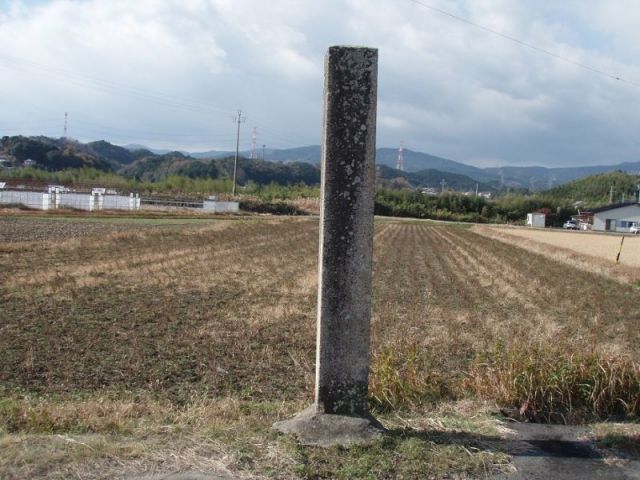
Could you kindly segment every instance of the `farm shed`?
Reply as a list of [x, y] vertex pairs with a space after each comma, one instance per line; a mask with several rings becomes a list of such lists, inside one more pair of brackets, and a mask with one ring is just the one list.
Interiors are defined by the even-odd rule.
[[537, 228], [544, 228], [546, 225], [546, 215], [543, 213], [534, 212], [532, 213], [528, 213], [527, 216], [526, 225]]
[[640, 204], [633, 202], [614, 204], [605, 207], [598, 208], [592, 210], [593, 216], [593, 231], [629, 232], [630, 227], [636, 224], [640, 224]]
[[214, 213], [235, 213], [239, 212], [239, 202], [229, 202], [213, 200], [203, 200], [203, 210]]

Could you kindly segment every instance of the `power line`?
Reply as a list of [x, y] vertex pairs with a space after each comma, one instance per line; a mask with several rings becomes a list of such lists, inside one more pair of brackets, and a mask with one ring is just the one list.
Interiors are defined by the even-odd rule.
[[167, 94], [115, 83], [110, 81], [59, 68], [4, 54], [0, 54], [0, 59], [6, 66], [29, 71], [42, 71], [48, 74], [48, 78], [52, 78], [73, 84], [113, 93], [118, 93], [141, 99], [152, 101], [176, 108], [179, 108], [196, 112], [210, 113], [214, 111], [228, 114], [229, 110], [208, 104], [188, 101]]
[[[49, 78], [64, 82], [66, 84], [72, 84], [90, 88], [114, 94], [124, 95], [142, 100], [150, 101], [171, 107], [194, 112], [209, 114], [213, 112], [225, 112], [229, 111], [209, 104], [186, 101], [177, 97], [162, 93], [116, 83], [69, 70], [28, 60], [0, 52], [0, 62], [15, 69], [32, 72], [36, 71], [45, 72]], [[261, 124], [256, 121], [256, 125], [280, 141], [271, 143], [280, 143], [283, 147], [292, 146], [297, 146], [298, 142]]]
[[[288, 146], [299, 146], [299, 142], [287, 136], [283, 135], [277, 131], [269, 127], [267, 127], [254, 116], [250, 118], [246, 118], [252, 122], [263, 131], [279, 140], [281, 145]], [[273, 145], [274, 142], [270, 143]]]
[[[212, 141], [216, 144], [216, 149], [221, 149], [232, 151], [237, 137], [230, 133], [219, 133], [215, 134], [199, 133], [180, 134], [173, 132], [164, 132], [156, 130], [147, 131], [122, 127], [114, 127], [88, 121], [77, 116], [74, 121], [76, 137], [83, 138], [91, 137], [106, 139], [107, 136], [121, 140], [133, 140], [141, 142], [162, 140], [187, 141], [194, 143], [205, 144]], [[29, 121], [29, 126], [38, 125], [44, 125], [50, 130], [56, 130], [59, 125], [59, 121], [53, 119], [49, 120], [39, 120]], [[12, 131], [19, 135], [24, 127], [17, 122], [10, 125], [6, 124], [0, 124], [0, 130], [7, 134]]]
[[524, 41], [512, 36], [482, 25], [460, 16], [441, 9], [425, 3], [419, 0], [407, 0], [420, 6], [456, 20], [515, 43], [519, 45], [581, 68], [617, 81], [623, 82], [633, 86], [640, 87], [640, 83], [635, 82], [588, 65], [571, 59]]
[[82, 119], [75, 119], [74, 123], [87, 127], [91, 130], [96, 131], [102, 130], [113, 133], [122, 133], [126, 135], [132, 135], [158, 137], [183, 138], [192, 138], [201, 139], [205, 137], [208, 139], [223, 140], [235, 140], [235, 136], [227, 132], [215, 134], [186, 133], [180, 134], [173, 131], [169, 132], [160, 131], [156, 129], [152, 130], [139, 130], [134, 128], [109, 126]]

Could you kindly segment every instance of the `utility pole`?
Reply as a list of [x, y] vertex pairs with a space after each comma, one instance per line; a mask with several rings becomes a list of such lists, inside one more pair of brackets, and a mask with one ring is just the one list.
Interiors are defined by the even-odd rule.
[[262, 159], [264, 162], [265, 158], [265, 152], [266, 144], [263, 144], [262, 147]]
[[65, 112], [64, 121], [64, 133], [63, 138], [65, 139], [67, 138], [68, 126], [68, 112]]
[[440, 183], [441, 185], [441, 191], [443, 194], [445, 190], [445, 186], [447, 185], [447, 183], [443, 178]]
[[479, 185], [480, 184], [476, 183], [475, 196], [478, 197], [478, 193]]
[[240, 124], [246, 120], [242, 116], [242, 111], [238, 109], [238, 115], [233, 120], [237, 125], [236, 150], [234, 161], [233, 177], [232, 194], [234, 197], [236, 194], [237, 168], [237, 166], [239, 155], [239, 142], [240, 128]]
[[611, 184], [610, 189], [609, 204], [612, 204], [613, 202], [613, 198], [614, 186], [612, 185]]

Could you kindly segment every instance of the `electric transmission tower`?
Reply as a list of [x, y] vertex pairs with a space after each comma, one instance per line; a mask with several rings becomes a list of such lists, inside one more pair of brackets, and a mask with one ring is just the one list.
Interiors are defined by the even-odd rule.
[[400, 145], [398, 152], [398, 158], [397, 162], [396, 167], [397, 170], [404, 171], [404, 142], [401, 142]]
[[233, 176], [232, 193], [235, 197], [236, 192], [237, 170], [237, 166], [239, 154], [240, 125], [240, 124], [245, 122], [246, 120], [242, 115], [242, 111], [238, 109], [238, 114], [233, 120], [237, 125], [236, 148], [234, 163]]
[[252, 134], [251, 153], [250, 158], [253, 159], [257, 159], [257, 152], [256, 148], [257, 138], [257, 127], [253, 127]]

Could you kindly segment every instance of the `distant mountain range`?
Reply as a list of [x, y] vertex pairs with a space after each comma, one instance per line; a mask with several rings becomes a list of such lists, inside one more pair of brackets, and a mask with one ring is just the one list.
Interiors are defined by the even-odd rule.
[[[421, 152], [405, 149], [403, 157], [404, 163], [404, 169], [407, 174], [427, 170], [437, 170], [448, 173], [464, 175], [478, 182], [490, 185], [496, 188], [503, 186], [515, 188], [527, 188], [533, 190], [543, 190], [591, 175], [613, 171], [622, 171], [634, 174], [640, 173], [640, 161], [608, 165], [551, 168], [534, 166], [518, 167], [510, 166], [487, 168], [479, 168], [459, 162]], [[321, 155], [320, 146], [308, 146], [288, 149], [270, 149], [265, 151], [265, 160], [272, 161], [294, 162], [295, 161], [319, 164]], [[377, 152], [376, 161], [378, 165], [385, 165], [394, 169], [397, 165], [398, 153], [397, 149], [387, 148], [378, 148]], [[234, 152], [225, 151], [189, 152], [190, 157], [202, 159], [211, 158], [222, 158], [234, 155]], [[241, 151], [240, 155], [246, 157], [250, 156], [250, 151]]]
[[[227, 169], [221, 161], [233, 157], [235, 152], [224, 151], [184, 152], [152, 149], [142, 145], [117, 146], [105, 141], [83, 143], [68, 139], [53, 139], [45, 137], [3, 137], [0, 146], [0, 153], [15, 159], [15, 166], [29, 158], [46, 169], [78, 168], [86, 166], [112, 171], [139, 178], [157, 179], [170, 174], [184, 174], [190, 176], [213, 176], [213, 172]], [[640, 174], [640, 161], [608, 165], [554, 168], [538, 167], [523, 167], [479, 168], [430, 154], [404, 149], [404, 171], [397, 170], [398, 150], [389, 148], [379, 148], [376, 153], [379, 179], [388, 180], [400, 185], [403, 176], [407, 186], [439, 188], [443, 185], [454, 190], [463, 191], [479, 189], [483, 191], [499, 190], [503, 187], [543, 190], [591, 175], [615, 171], [621, 171], [633, 174]], [[321, 156], [320, 146], [306, 146], [289, 149], [267, 149], [260, 151], [258, 159], [250, 160], [250, 151], [241, 151], [240, 156], [247, 160], [243, 166], [257, 177], [305, 181], [318, 176], [301, 164], [306, 164], [316, 169], [319, 165]], [[258, 175], [256, 168], [268, 171], [270, 176]]]

